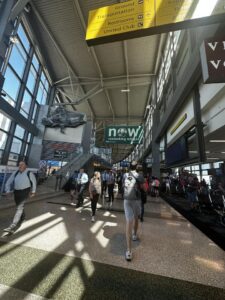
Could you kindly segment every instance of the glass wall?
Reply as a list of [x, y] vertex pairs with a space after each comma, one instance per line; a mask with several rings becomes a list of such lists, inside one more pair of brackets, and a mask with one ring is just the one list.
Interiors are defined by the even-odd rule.
[[[3, 68], [3, 75], [5, 79], [3, 86], [3, 90], [6, 95], [2, 97], [31, 123], [35, 123], [39, 110], [40, 105], [47, 104], [50, 87], [50, 83], [48, 73], [43, 67], [23, 24], [21, 23], [15, 31], [13, 38], [9, 47]], [[11, 120], [2, 114], [0, 114], [0, 161], [1, 163], [5, 151], [8, 157], [8, 165], [16, 165], [21, 158], [26, 158], [29, 156], [29, 152], [33, 137], [29, 131], [29, 128], [24, 128], [17, 124], [16, 125], [14, 120]]]

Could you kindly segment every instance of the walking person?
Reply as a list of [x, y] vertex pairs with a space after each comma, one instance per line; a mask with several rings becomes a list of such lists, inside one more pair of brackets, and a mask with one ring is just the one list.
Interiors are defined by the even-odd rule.
[[13, 220], [11, 224], [8, 228], [4, 229], [4, 231], [9, 233], [13, 233], [17, 230], [24, 220], [25, 218], [24, 206], [29, 197], [34, 197], [36, 192], [36, 179], [33, 173], [27, 171], [27, 165], [24, 161], [20, 161], [19, 163], [18, 170], [11, 174], [11, 175], [7, 181], [5, 186], [6, 194], [9, 194], [11, 191], [11, 185], [14, 185], [14, 198], [16, 205], [16, 212], [14, 216]]
[[114, 200], [114, 192], [115, 180], [115, 176], [112, 170], [110, 170], [108, 176], [107, 180], [108, 194], [109, 198], [108, 201], [112, 207], [112, 204]]
[[101, 175], [102, 183], [102, 192], [101, 197], [105, 196], [107, 191], [107, 183], [108, 173], [105, 169]]
[[77, 186], [78, 171], [75, 170], [71, 177], [69, 179], [69, 187], [70, 195], [71, 205], [76, 205], [75, 202], [75, 197]]
[[78, 175], [77, 180], [78, 199], [77, 205], [76, 206], [77, 208], [83, 205], [84, 195], [83, 195], [89, 179], [87, 174], [85, 173], [83, 168], [81, 168]]
[[171, 181], [169, 176], [167, 176], [165, 180], [166, 192], [166, 194], [170, 194], [170, 189]]
[[140, 221], [143, 222], [144, 220], [144, 205], [146, 204], [147, 200], [147, 193], [149, 189], [149, 186], [147, 177], [145, 175], [144, 180], [144, 189], [141, 189], [141, 210]]
[[95, 215], [96, 211], [97, 203], [101, 194], [101, 173], [96, 171], [90, 181], [89, 187], [89, 191], [91, 203], [91, 207], [92, 211], [91, 220], [93, 223], [95, 220]]
[[141, 194], [140, 190], [145, 189], [144, 184], [144, 177], [140, 174], [138, 174], [136, 170], [137, 166], [137, 162], [133, 160], [130, 167], [130, 171], [124, 175], [123, 185], [124, 189], [124, 207], [126, 222], [126, 239], [127, 249], [125, 255], [126, 260], [131, 262], [132, 258], [131, 243], [131, 238], [134, 242], [138, 240], [137, 232], [138, 228], [138, 219], [141, 213]]

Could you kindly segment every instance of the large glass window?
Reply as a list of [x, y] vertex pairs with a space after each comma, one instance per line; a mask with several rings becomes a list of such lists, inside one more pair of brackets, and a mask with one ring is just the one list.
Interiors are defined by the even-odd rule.
[[17, 32], [20, 39], [21, 40], [23, 45], [27, 52], [29, 52], [30, 47], [30, 43], [24, 30], [21, 24], [20, 24], [18, 28], [18, 31]]
[[5, 131], [7, 132], [9, 129], [11, 124], [11, 120], [1, 113], [0, 114], [0, 128]]
[[27, 58], [25, 53], [21, 46], [20, 47], [16, 44], [14, 44], [13, 47], [10, 57], [9, 62], [12, 67], [13, 65], [13, 68], [16, 72], [20, 78], [22, 78], [26, 63], [26, 60]]
[[27, 144], [26, 143], [24, 155], [26, 156], [27, 154], [29, 145]]
[[32, 141], [31, 140], [31, 133], [28, 133], [27, 143], [28, 142]]
[[21, 106], [20, 112], [26, 117], [28, 116], [31, 104], [32, 98], [30, 93], [26, 90], [25, 90]]
[[[30, 51], [32, 46], [32, 45], [22, 23], [18, 27], [16, 39], [12, 42], [14, 42], [9, 49], [10, 57], [9, 55], [8, 65], [4, 66], [5, 73], [3, 74], [5, 78], [3, 90], [6, 94], [3, 98], [10, 104], [17, 109], [18, 104], [21, 103], [21, 105], [18, 109], [21, 115], [28, 119], [34, 124], [39, 108], [39, 104], [45, 104], [47, 99], [49, 88], [49, 83], [47, 75], [47, 70], [40, 72], [42, 67], [37, 53], [34, 53], [31, 58], [29, 54], [35, 51]], [[25, 129], [17, 125], [13, 137], [10, 137], [10, 143], [12, 140], [11, 150], [10, 148], [8, 162], [12, 164], [16, 163], [21, 155], [27, 155], [33, 138], [30, 133], [27, 135], [27, 139], [25, 140], [26, 135], [28, 128]], [[8, 136], [7, 132], [10, 130], [11, 120], [0, 113], [0, 158], [5, 151], [5, 147]], [[30, 65], [30, 69], [28, 74], [24, 72], [27, 65]], [[23, 90], [21, 89], [25, 84], [25, 89], [22, 97], [21, 97]], [[36, 85], [38, 86], [37, 95], [36, 94]]]
[[17, 125], [16, 128], [14, 135], [19, 138], [22, 139], [23, 139], [25, 131], [26, 130], [21, 127], [22, 126]]
[[9, 151], [15, 153], [19, 154], [21, 150], [22, 145], [22, 141], [16, 138], [13, 138], [12, 146], [11, 147], [11, 151]]
[[37, 75], [37, 74], [33, 66], [31, 64], [31, 66], [27, 82], [27, 85], [26, 85], [28, 89], [29, 89], [31, 93], [33, 93], [36, 81]]
[[11, 105], [15, 106], [15, 101], [16, 101], [20, 86], [20, 82], [19, 80], [10, 67], [8, 66], [6, 70], [5, 77], [4, 86], [3, 84], [3, 89], [7, 94], [6, 99]]
[[49, 84], [45, 75], [43, 71], [41, 75], [41, 80], [39, 86], [37, 96], [37, 101], [38, 103], [43, 105], [46, 104], [48, 89], [49, 91]]
[[33, 111], [32, 119], [32, 123], [34, 123], [36, 117], [37, 109], [37, 105], [36, 103]]
[[37, 99], [36, 99], [39, 104], [45, 104], [44, 101], [44, 87], [42, 83], [43, 82], [40, 82], [37, 95]]
[[34, 54], [33, 56], [32, 63], [36, 71], [38, 71], [40, 65], [38, 59], [36, 55]]
[[0, 149], [3, 150], [5, 149], [6, 142], [7, 140], [7, 136], [8, 138], [7, 134], [0, 130]]

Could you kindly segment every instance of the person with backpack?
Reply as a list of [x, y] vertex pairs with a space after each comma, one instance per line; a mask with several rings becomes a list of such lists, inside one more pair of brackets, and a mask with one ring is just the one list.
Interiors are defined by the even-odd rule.
[[95, 215], [97, 204], [99, 197], [101, 194], [101, 188], [102, 190], [101, 183], [101, 173], [96, 171], [90, 181], [89, 186], [89, 191], [91, 203], [91, 207], [92, 211], [91, 220], [93, 223], [95, 220]]
[[124, 201], [124, 207], [126, 222], [126, 237], [127, 249], [125, 255], [125, 259], [130, 262], [132, 259], [131, 242], [131, 238], [134, 242], [138, 240], [137, 234], [138, 226], [138, 219], [141, 213], [141, 189], [145, 190], [144, 179], [143, 175], [137, 173], [136, 169], [137, 167], [137, 162], [133, 160], [130, 167], [130, 171], [124, 175], [123, 182], [124, 195], [123, 193]]
[[20, 161], [18, 166], [18, 170], [11, 174], [6, 183], [5, 188], [6, 194], [8, 194], [13, 191], [12, 190], [12, 184], [13, 186], [14, 198], [16, 205], [16, 212], [14, 216], [13, 220], [10, 226], [2, 231], [5, 231], [3, 232], [13, 233], [17, 230], [24, 220], [25, 218], [24, 208], [25, 204], [29, 197], [34, 197], [36, 192], [36, 179], [34, 174], [27, 170], [27, 165], [24, 161]]

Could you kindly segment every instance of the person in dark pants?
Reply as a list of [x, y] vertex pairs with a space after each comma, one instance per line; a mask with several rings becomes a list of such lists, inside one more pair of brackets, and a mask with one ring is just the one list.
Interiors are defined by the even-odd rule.
[[81, 168], [78, 175], [77, 180], [78, 199], [77, 199], [78, 201], [76, 206], [77, 208], [81, 206], [82, 204], [83, 206], [83, 195], [88, 182], [88, 175], [85, 173], [83, 168]]
[[74, 201], [75, 196], [77, 187], [77, 183], [78, 171], [75, 170], [71, 177], [69, 179], [68, 185], [70, 193], [71, 206], [72, 205], [76, 205]]
[[107, 182], [108, 174], [106, 170], [101, 174], [102, 188], [102, 192], [101, 196], [102, 198], [104, 194], [105, 197], [107, 190]]
[[114, 200], [114, 192], [115, 180], [115, 176], [112, 170], [110, 170], [109, 173], [107, 180], [108, 194], [109, 198], [108, 202], [110, 202], [111, 206]]
[[91, 203], [92, 214], [92, 218], [91, 221], [94, 222], [95, 220], [95, 215], [97, 204], [99, 197], [100, 194], [101, 196], [101, 176], [100, 172], [96, 172], [98, 171], [94, 172], [94, 176], [91, 178], [89, 186], [89, 191]]
[[24, 208], [25, 204], [29, 197], [31, 197], [35, 196], [36, 190], [36, 179], [33, 173], [31, 173], [27, 170], [27, 166], [25, 162], [21, 161], [20, 163], [19, 161], [19, 166], [18, 170], [11, 174], [11, 175], [7, 181], [5, 186], [6, 194], [9, 194], [11, 191], [11, 185], [14, 184], [14, 198], [16, 205], [16, 212], [14, 216], [13, 220], [11, 224], [8, 228], [4, 229], [5, 232], [14, 233], [15, 230], [21, 225], [25, 218]]
[[144, 176], [144, 189], [140, 189], [141, 195], [141, 210], [140, 221], [143, 222], [144, 220], [144, 205], [146, 204], [147, 200], [147, 191], [149, 191], [149, 186], [147, 176]]

